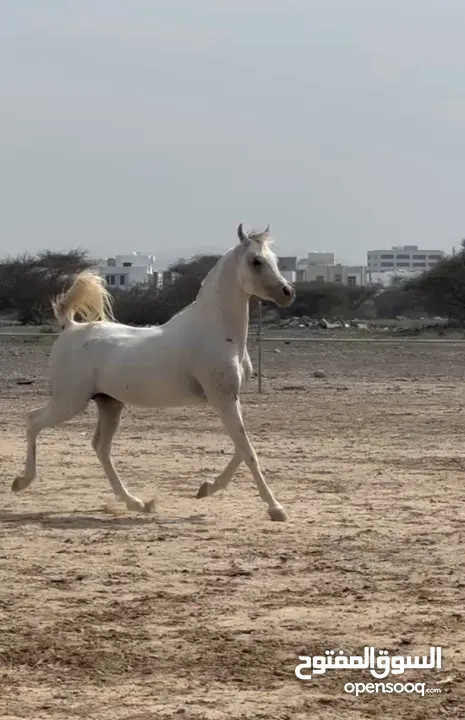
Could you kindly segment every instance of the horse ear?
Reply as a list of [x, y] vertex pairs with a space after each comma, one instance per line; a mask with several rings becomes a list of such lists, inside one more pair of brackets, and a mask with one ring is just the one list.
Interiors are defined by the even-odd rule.
[[270, 225], [268, 224], [263, 233], [263, 235], [268, 235], [270, 230]]
[[242, 223], [238, 226], [237, 230], [237, 234], [239, 239], [241, 243], [246, 243], [250, 240], [247, 234], [243, 229], [243, 227]]

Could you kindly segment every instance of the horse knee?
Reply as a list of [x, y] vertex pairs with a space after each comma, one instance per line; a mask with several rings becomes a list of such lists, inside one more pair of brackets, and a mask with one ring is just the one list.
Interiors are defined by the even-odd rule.
[[26, 415], [26, 430], [28, 434], [35, 436], [38, 431], [38, 424], [40, 427], [40, 423], [37, 422], [40, 417], [42, 413], [43, 409], [35, 410], [29, 411]]
[[244, 387], [247, 385], [253, 373], [253, 366], [249, 356], [248, 356], [244, 358], [243, 367], [242, 365], [243, 371], [243, 383], [242, 383]]

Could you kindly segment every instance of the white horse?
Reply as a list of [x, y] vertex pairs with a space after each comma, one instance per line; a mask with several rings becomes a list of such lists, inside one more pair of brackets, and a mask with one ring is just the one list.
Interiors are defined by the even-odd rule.
[[[63, 329], [50, 354], [51, 382], [51, 398], [45, 406], [27, 414], [27, 453], [24, 474], [13, 481], [12, 490], [19, 491], [28, 487], [36, 476], [36, 437], [41, 430], [64, 422], [85, 411], [91, 398], [98, 406], [98, 422], [92, 444], [117, 499], [124, 501], [129, 510], [150, 512], [154, 503], [146, 503], [129, 493], [116, 471], [111, 458], [111, 446], [125, 404], [148, 407], [176, 407], [208, 403], [219, 415], [235, 446], [235, 452], [225, 469], [215, 480], [203, 482], [196, 496], [201, 499], [227, 487], [239, 465], [244, 462], [250, 469], [262, 500], [267, 504], [270, 519], [284, 522], [287, 516], [264, 479], [254, 450], [244, 427], [239, 396], [253, 369], [247, 350], [249, 296], [253, 295], [281, 306], [289, 306], [295, 300], [295, 290], [279, 272], [276, 257], [269, 247], [269, 227], [263, 232], [246, 234], [241, 223], [237, 231], [240, 242], [221, 258], [205, 279], [195, 301], [160, 327], [138, 328], [118, 324], [113, 317], [110, 295], [100, 277], [90, 271], [80, 273], [69, 290], [53, 301], [54, 312]], [[74, 318], [78, 312], [83, 322], [76, 322]]]

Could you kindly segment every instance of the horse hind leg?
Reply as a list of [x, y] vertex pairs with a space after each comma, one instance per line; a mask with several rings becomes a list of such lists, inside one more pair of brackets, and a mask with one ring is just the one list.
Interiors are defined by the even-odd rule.
[[26, 415], [26, 427], [27, 449], [24, 473], [20, 476], [16, 477], [12, 485], [12, 490], [16, 492], [24, 490], [32, 483], [36, 476], [36, 442], [38, 434], [45, 428], [56, 426], [71, 419], [76, 415], [84, 411], [87, 405], [87, 401], [74, 405], [56, 398], [52, 398], [47, 405], [39, 409], [31, 411]]
[[116, 498], [126, 503], [126, 507], [130, 510], [149, 512], [153, 510], [154, 501], [145, 503], [135, 496], [129, 493], [118, 474], [111, 458], [111, 448], [113, 439], [119, 425], [124, 404], [117, 400], [106, 395], [99, 394], [93, 398], [97, 405], [98, 411], [98, 422], [92, 442], [92, 446], [109, 481]]

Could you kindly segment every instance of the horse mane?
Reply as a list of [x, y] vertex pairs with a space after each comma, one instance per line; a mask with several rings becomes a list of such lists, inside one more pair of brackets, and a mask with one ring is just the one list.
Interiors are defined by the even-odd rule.
[[273, 238], [267, 233], [262, 230], [257, 229], [253, 228], [247, 234], [250, 240], [256, 241], [265, 246], [267, 246], [273, 243]]

